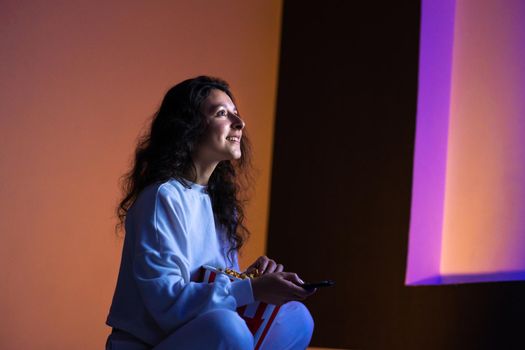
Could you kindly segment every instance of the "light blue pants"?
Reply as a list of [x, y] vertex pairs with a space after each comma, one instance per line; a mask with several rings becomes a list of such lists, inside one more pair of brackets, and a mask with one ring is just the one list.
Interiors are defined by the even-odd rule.
[[[240, 350], [254, 349], [254, 339], [244, 320], [234, 311], [226, 309], [215, 309], [198, 316], [177, 330], [152, 349], [138, 342], [125, 333], [114, 333], [109, 336], [106, 346], [106, 350], [191, 350], [195, 349]], [[292, 301], [282, 305], [260, 350], [303, 350], [307, 348], [313, 334], [314, 324], [313, 318], [305, 305], [297, 301]]]

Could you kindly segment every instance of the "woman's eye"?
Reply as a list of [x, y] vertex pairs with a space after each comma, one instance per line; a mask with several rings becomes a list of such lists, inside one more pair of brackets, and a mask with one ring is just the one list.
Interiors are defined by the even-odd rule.
[[226, 115], [226, 111], [224, 110], [220, 110], [217, 114], [218, 115], [222, 115], [220, 116]]

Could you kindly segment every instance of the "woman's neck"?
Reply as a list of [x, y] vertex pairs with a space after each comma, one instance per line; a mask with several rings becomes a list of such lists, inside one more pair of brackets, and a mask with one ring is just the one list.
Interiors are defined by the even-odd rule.
[[186, 172], [184, 175], [185, 178], [197, 184], [207, 186], [210, 178], [218, 163], [217, 161], [210, 162], [200, 161], [198, 162], [194, 162], [195, 170], [195, 174], [192, 173], [192, 169]]

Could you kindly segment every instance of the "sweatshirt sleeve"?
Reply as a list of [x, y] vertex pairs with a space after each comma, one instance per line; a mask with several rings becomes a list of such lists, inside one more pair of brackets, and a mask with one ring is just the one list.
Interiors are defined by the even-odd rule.
[[133, 268], [134, 278], [144, 303], [149, 312], [159, 326], [168, 334], [196, 316], [211, 309], [222, 308], [234, 310], [238, 307], [254, 302], [251, 281], [247, 279], [231, 282], [227, 276], [219, 274], [213, 283], [203, 283], [190, 281], [189, 248], [190, 241], [181, 209], [177, 202], [177, 194], [165, 189], [161, 185], [155, 196], [155, 204], [144, 223], [140, 225], [136, 241]]

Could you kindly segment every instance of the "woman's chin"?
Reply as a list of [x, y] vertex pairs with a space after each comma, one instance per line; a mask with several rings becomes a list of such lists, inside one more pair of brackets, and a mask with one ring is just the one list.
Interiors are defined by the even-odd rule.
[[240, 159], [242, 154], [240, 150], [235, 150], [231, 152], [228, 152], [227, 158], [226, 160], [235, 160]]
[[229, 156], [228, 160], [236, 160], [240, 159], [242, 154], [239, 152], [234, 152], [236, 153], [231, 153]]

